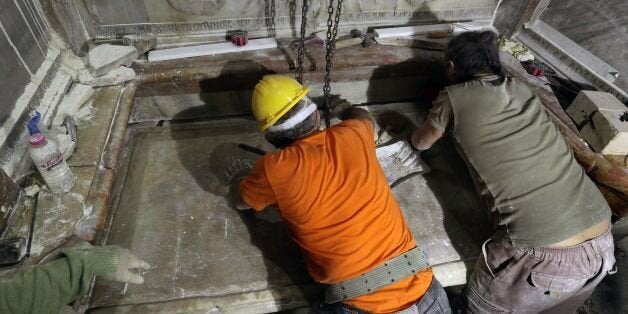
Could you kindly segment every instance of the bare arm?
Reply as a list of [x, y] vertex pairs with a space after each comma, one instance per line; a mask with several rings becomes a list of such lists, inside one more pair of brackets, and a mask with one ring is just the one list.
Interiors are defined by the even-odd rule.
[[429, 149], [433, 144], [443, 136], [443, 132], [437, 129], [427, 120], [411, 135], [411, 143], [416, 149], [423, 150]]
[[233, 180], [230, 186], [230, 200], [233, 207], [238, 210], [247, 210], [251, 208], [244, 200], [241, 193], [240, 188], [240, 184], [243, 178], [244, 177]]
[[341, 112], [338, 117], [338, 118], [342, 120], [353, 119], [365, 119], [371, 122], [374, 128], [375, 126], [376, 125], [372, 116], [367, 110], [355, 107], [349, 107]]
[[338, 118], [342, 120], [353, 119], [363, 119], [369, 121], [371, 124], [374, 132], [373, 136], [375, 141], [377, 140], [379, 132], [379, 127], [368, 110], [351, 106], [343, 110], [338, 114]]

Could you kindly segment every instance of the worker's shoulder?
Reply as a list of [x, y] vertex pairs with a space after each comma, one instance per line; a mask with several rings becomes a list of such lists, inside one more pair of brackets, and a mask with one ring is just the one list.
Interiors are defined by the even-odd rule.
[[330, 132], [341, 132], [344, 130], [351, 129], [359, 131], [371, 131], [372, 133], [373, 127], [372, 122], [369, 118], [363, 117], [365, 118], [359, 117], [361, 118], [355, 118], [347, 119], [335, 125], [330, 128]]
[[298, 140], [288, 146], [276, 151], [266, 153], [264, 156], [264, 164], [266, 168], [271, 168], [275, 165], [280, 164], [283, 168], [291, 164], [298, 164], [301, 159], [306, 158], [311, 158], [317, 151], [316, 147], [322, 145], [323, 143], [314, 139], [309, 139], [307, 140]]
[[466, 87], [477, 86], [486, 86], [491, 87], [500, 86], [503, 84], [509, 85], [510, 84], [521, 84], [525, 85], [526, 84], [515, 78], [503, 75], [490, 75], [488, 76], [480, 77], [468, 80], [463, 82], [447, 85], [444, 90], [453, 89]]

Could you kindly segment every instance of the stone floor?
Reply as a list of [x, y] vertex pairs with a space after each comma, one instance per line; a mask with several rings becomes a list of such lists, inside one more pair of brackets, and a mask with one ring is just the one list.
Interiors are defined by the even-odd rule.
[[[229, 119], [215, 121], [166, 125], [159, 127], [137, 127], [131, 131], [126, 147], [125, 169], [119, 172], [117, 187], [120, 191], [107, 243], [126, 246], [154, 267], [143, 274], [147, 283], [141, 286], [125, 285], [98, 282], [91, 301], [97, 312], [167, 312], [184, 309], [189, 312], [215, 310], [245, 312], [262, 312], [282, 310], [307, 305], [307, 301], [320, 293], [308, 277], [298, 250], [284, 229], [276, 212], [269, 210], [258, 214], [237, 212], [230, 208], [225, 198], [228, 188], [223, 175], [232, 155], [254, 161], [258, 156], [238, 148], [241, 143], [267, 150], [272, 149], [258, 133], [252, 120], [245, 119]], [[446, 285], [462, 284], [467, 280], [468, 263], [473, 263], [480, 250], [479, 245], [490, 233], [491, 228], [475, 194], [463, 163], [457, 156], [450, 143], [444, 141], [423, 155], [432, 168], [432, 173], [414, 177], [396, 186], [393, 190], [418, 241], [435, 267], [436, 276]], [[421, 111], [414, 105], [408, 112], [407, 105], [405, 114], [415, 125]], [[386, 111], [386, 106], [378, 106], [377, 111]]]

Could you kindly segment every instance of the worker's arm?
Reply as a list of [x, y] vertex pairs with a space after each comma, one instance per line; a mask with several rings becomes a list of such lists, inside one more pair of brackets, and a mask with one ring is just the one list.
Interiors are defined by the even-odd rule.
[[426, 150], [430, 148], [433, 144], [443, 136], [443, 132], [433, 126], [430, 122], [426, 120], [411, 136], [411, 142], [414, 147], [419, 150]]
[[273, 190], [266, 176], [265, 162], [264, 161], [267, 156], [258, 159], [254, 167], [247, 161], [234, 159], [227, 171], [228, 180], [230, 185], [229, 198], [233, 207], [238, 210], [246, 210], [251, 209], [258, 210], [262, 210], [268, 206], [277, 203]]
[[242, 196], [242, 192], [240, 187], [241, 183], [244, 178], [242, 176], [241, 178], [233, 180], [231, 183], [230, 188], [230, 197], [231, 203], [234, 208], [238, 210], [246, 210], [251, 209], [251, 205], [250, 207], [244, 200]]
[[361, 108], [353, 107], [348, 101], [344, 100], [340, 100], [332, 104], [332, 115], [337, 116], [340, 120], [357, 119], [362, 119], [368, 121], [371, 125], [374, 132], [373, 136], [376, 141], [380, 127], [378, 125], [375, 121], [370, 112], [366, 110]]
[[58, 313], [62, 307], [84, 294], [89, 290], [92, 277], [97, 276], [108, 279], [136, 283], [143, 283], [143, 277], [129, 272], [129, 268], [149, 268], [148, 264], [138, 259], [127, 250], [110, 246], [73, 249], [64, 252], [64, 256], [43, 265], [26, 267], [8, 275], [0, 280], [0, 313]]
[[452, 119], [453, 116], [451, 103], [446, 91], [441, 91], [437, 99], [433, 102], [433, 106], [422, 125], [412, 134], [410, 140], [412, 144], [416, 149], [423, 150], [429, 149], [437, 141], [442, 137], [446, 128]]
[[375, 128], [375, 122], [371, 114], [366, 110], [361, 108], [353, 107], [348, 107], [339, 114], [338, 118], [342, 120], [353, 119], [363, 119], [368, 120]]
[[238, 210], [246, 210], [252, 208], [244, 200], [241, 189], [241, 184], [245, 177], [251, 174], [252, 165], [248, 161], [239, 159], [237, 158], [233, 158], [231, 164], [227, 167], [225, 175], [229, 183], [229, 200], [234, 208]]

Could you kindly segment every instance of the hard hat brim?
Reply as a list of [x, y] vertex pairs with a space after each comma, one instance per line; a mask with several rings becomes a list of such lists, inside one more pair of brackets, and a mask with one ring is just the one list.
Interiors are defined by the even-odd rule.
[[295, 98], [270, 118], [259, 122], [259, 128], [261, 131], [265, 131], [273, 125], [302, 99], [309, 93], [309, 86], [304, 86], [301, 90], [295, 97]]

